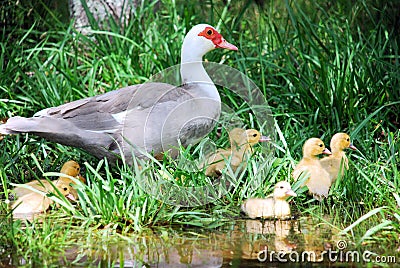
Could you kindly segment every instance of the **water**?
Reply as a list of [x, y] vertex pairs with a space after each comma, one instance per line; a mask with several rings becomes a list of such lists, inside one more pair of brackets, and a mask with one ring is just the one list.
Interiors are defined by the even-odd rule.
[[[73, 266], [132, 267], [261, 267], [269, 266], [274, 267], [280, 266], [291, 267], [307, 266], [334, 265], [344, 266], [349, 263], [353, 266], [362, 263], [355, 258], [351, 259], [345, 254], [350, 251], [348, 244], [339, 244], [348, 242], [329, 226], [328, 221], [316, 222], [309, 218], [301, 218], [297, 220], [282, 221], [237, 220], [225, 225], [217, 230], [209, 230], [197, 228], [161, 228], [138, 235], [134, 235], [127, 237], [114, 234], [110, 236], [106, 235], [88, 237], [84, 235], [79, 239], [80, 243], [66, 249], [63, 256], [59, 256], [54, 260], [43, 260], [43, 263]], [[12, 263], [22, 265], [28, 262], [22, 259], [14, 260], [12, 254], [0, 262], [0, 267], [7, 267]], [[336, 256], [336, 262], [331, 258]]]

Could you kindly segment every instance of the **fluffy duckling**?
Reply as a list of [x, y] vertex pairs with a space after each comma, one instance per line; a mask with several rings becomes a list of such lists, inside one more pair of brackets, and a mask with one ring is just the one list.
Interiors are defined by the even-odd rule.
[[[82, 183], [86, 183], [86, 179], [80, 175], [80, 165], [76, 162], [72, 160], [68, 160], [62, 167], [60, 173], [62, 173], [75, 178], [79, 179]], [[68, 183], [74, 183], [70, 178], [66, 177], [60, 177], [59, 179], [64, 181]]]
[[252, 198], [248, 199], [242, 204], [241, 208], [249, 217], [253, 219], [258, 217], [265, 218], [277, 218], [282, 219], [289, 218], [291, 214], [289, 203], [285, 200], [291, 196], [298, 196], [291, 188], [290, 184], [285, 181], [281, 181], [276, 184], [272, 195], [264, 199], [260, 198]]
[[254, 129], [249, 129], [245, 130], [240, 128], [233, 128], [229, 133], [230, 143], [231, 147], [227, 149], [221, 149], [210, 155], [202, 166], [203, 168], [206, 164], [210, 164], [207, 168], [205, 172], [206, 176], [218, 176], [222, 174], [222, 170], [226, 167], [226, 160], [230, 159], [230, 166], [234, 172], [244, 161], [246, 161], [253, 152], [251, 147], [259, 142], [263, 142], [272, 140], [268, 137], [262, 136], [260, 132]]
[[[14, 218], [25, 218], [29, 219], [35, 214], [41, 213], [46, 211], [53, 202], [50, 198], [45, 195], [49, 192], [57, 194], [57, 192], [54, 188], [50, 191], [43, 191], [43, 194], [32, 191], [27, 194], [23, 195], [16, 200], [12, 205], [13, 213]], [[70, 185], [62, 181], [58, 181], [54, 186], [56, 187], [59, 192], [67, 198], [74, 201], [76, 200], [74, 196], [70, 190], [74, 190]]]
[[349, 148], [353, 150], [357, 150], [357, 148], [351, 143], [349, 134], [343, 133], [336, 133], [332, 138], [330, 144], [332, 155], [331, 155], [320, 160], [322, 166], [329, 174], [331, 183], [335, 182], [339, 174], [340, 169], [342, 177], [344, 173], [344, 170], [349, 168], [348, 163], [348, 159], [344, 151], [345, 149]]
[[[62, 167], [60, 173], [62, 173], [69, 176], [78, 178], [81, 182], [85, 183], [86, 181], [80, 174], [80, 167], [78, 163], [72, 160], [65, 162]], [[25, 184], [31, 187], [44, 192], [48, 192], [53, 190], [53, 187], [48, 180], [43, 179], [41, 180], [37, 180], [29, 182]], [[24, 187], [18, 186], [13, 189], [18, 198], [31, 193], [33, 191]], [[62, 182], [68, 185], [75, 184], [70, 178], [61, 176], [60, 175], [59, 179], [52, 182], [55, 186], [58, 182]], [[77, 191], [73, 188], [69, 189], [74, 198], [75, 201], [78, 197]]]
[[329, 189], [331, 184], [328, 172], [323, 168], [317, 155], [324, 154], [332, 154], [325, 146], [322, 140], [317, 138], [309, 138], [305, 143], [303, 147], [303, 158], [294, 169], [292, 174], [293, 178], [297, 181], [300, 176], [305, 171], [309, 177], [304, 183], [308, 188], [310, 193], [313, 194], [314, 198], [320, 201], [324, 197], [328, 196]]

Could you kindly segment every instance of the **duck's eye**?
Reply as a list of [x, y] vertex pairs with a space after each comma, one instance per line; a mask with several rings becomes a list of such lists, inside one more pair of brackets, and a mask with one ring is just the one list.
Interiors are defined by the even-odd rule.
[[347, 137], [347, 141], [350, 141], [349, 137], [348, 139]]
[[323, 144], [321, 144], [318, 146], [322, 148], [323, 146]]
[[285, 187], [281, 186], [278, 188], [282, 189]]
[[253, 134], [253, 137], [257, 137], [258, 136], [255, 132], [255, 134]]
[[210, 29], [208, 30], [207, 30], [206, 34], [207, 32], [207, 35], [211, 36], [213, 33], [214, 32]]
[[77, 169], [78, 173], [80, 170], [80, 168], [78, 166]]
[[69, 189], [66, 187], [64, 187], [63, 190], [66, 191]]

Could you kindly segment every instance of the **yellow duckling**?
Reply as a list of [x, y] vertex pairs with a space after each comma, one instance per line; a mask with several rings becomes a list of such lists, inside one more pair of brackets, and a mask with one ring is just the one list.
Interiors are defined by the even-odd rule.
[[272, 140], [268, 137], [262, 136], [260, 132], [254, 129], [249, 129], [245, 130], [240, 128], [233, 128], [229, 133], [230, 143], [231, 147], [227, 149], [220, 149], [208, 157], [206, 161], [202, 165], [203, 168], [206, 164], [210, 164], [207, 168], [205, 172], [206, 176], [218, 176], [222, 174], [222, 170], [226, 167], [226, 160], [230, 160], [230, 165], [233, 171], [234, 171], [248, 159], [253, 152], [251, 147], [259, 142], [263, 142]]
[[332, 154], [325, 146], [322, 140], [317, 138], [309, 138], [305, 143], [303, 147], [303, 158], [294, 169], [292, 175], [296, 182], [303, 172], [307, 173], [308, 178], [304, 184], [308, 187], [309, 191], [313, 195], [315, 199], [320, 200], [324, 197], [328, 196], [329, 189], [331, 184], [328, 172], [322, 168], [318, 155], [323, 154]]
[[[80, 165], [76, 162], [72, 160], [68, 160], [62, 167], [60, 173], [62, 173], [75, 178], [79, 179], [82, 183], [86, 183], [86, 179], [80, 175]], [[60, 177], [59, 179], [64, 181], [65, 182], [70, 183], [74, 183], [70, 178], [66, 177]]]
[[[35, 214], [41, 213], [46, 211], [53, 202], [50, 198], [45, 195], [50, 192], [57, 194], [57, 192], [54, 188], [49, 191], [43, 191], [42, 190], [43, 194], [32, 191], [18, 198], [12, 205], [13, 213], [14, 218], [31, 218]], [[71, 200], [76, 201], [75, 197], [71, 192], [71, 190], [74, 190], [70, 185], [62, 181], [58, 181], [54, 186], [56, 187], [59, 192], [67, 198]]]
[[345, 149], [349, 148], [353, 150], [357, 150], [357, 148], [351, 143], [349, 134], [344, 133], [336, 133], [332, 138], [330, 144], [332, 155], [331, 155], [320, 160], [322, 167], [328, 172], [330, 177], [331, 183], [335, 182], [339, 174], [340, 169], [342, 177], [344, 173], [344, 170], [349, 168], [348, 163], [348, 159], [344, 151]]
[[[62, 167], [60, 172], [69, 176], [78, 178], [81, 182], [85, 183], [86, 181], [80, 174], [80, 167], [78, 163], [72, 160], [65, 162]], [[31, 187], [44, 192], [48, 192], [53, 190], [53, 187], [48, 180], [43, 179], [41, 180], [37, 180], [29, 182], [25, 184]], [[32, 193], [32, 190], [22, 187], [17, 186], [13, 189], [18, 198], [31, 193]], [[58, 182], [62, 182], [68, 185], [75, 184], [70, 178], [60, 176], [59, 179], [52, 182], [55, 186]], [[74, 200], [78, 199], [77, 191], [73, 187], [69, 190], [74, 197]]]
[[252, 198], [248, 199], [242, 204], [241, 209], [252, 219], [260, 217], [263, 218], [277, 218], [282, 219], [289, 218], [291, 214], [290, 206], [286, 199], [291, 196], [298, 196], [291, 188], [290, 184], [285, 181], [281, 181], [276, 184], [274, 188], [273, 194], [266, 198]]

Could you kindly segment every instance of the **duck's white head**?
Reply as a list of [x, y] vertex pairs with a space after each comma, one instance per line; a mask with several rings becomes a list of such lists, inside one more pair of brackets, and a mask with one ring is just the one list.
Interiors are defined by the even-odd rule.
[[290, 185], [289, 182], [284, 181], [280, 181], [282, 182], [279, 182], [275, 185], [273, 195], [275, 199], [285, 199], [289, 197], [290, 196], [297, 196], [297, 194], [292, 190]]
[[206, 24], [198, 24], [191, 29], [186, 35], [183, 43], [182, 50], [182, 63], [194, 61], [201, 61], [203, 56], [208, 52], [216, 48], [222, 48], [232, 50], [238, 50], [238, 48], [232, 44], [226, 41], [223, 37], [213, 26]]

